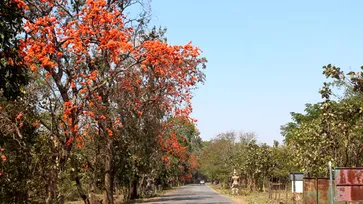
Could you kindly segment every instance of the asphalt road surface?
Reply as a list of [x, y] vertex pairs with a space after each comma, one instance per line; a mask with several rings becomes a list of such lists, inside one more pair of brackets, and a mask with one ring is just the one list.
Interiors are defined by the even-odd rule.
[[153, 200], [144, 202], [142, 203], [157, 204], [212, 204], [234, 204], [236, 203], [224, 196], [219, 194], [214, 191], [208, 186], [204, 185], [192, 184], [194, 185], [188, 185], [180, 187], [170, 192], [165, 195]]

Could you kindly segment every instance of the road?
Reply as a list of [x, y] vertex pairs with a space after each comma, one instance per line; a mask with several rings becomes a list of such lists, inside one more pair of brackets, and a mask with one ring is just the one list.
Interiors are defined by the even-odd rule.
[[234, 204], [236, 203], [226, 197], [219, 194], [214, 191], [208, 186], [204, 185], [192, 184], [194, 185], [188, 185], [180, 187], [170, 192], [163, 196], [157, 198], [150, 201], [145, 201], [142, 203], [157, 204], [194, 204], [230, 204]]

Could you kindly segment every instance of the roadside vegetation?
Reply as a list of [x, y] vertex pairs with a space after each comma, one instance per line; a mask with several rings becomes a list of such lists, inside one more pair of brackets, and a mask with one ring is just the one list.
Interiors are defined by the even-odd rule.
[[215, 190], [217, 192], [226, 196], [235, 202], [239, 204], [255, 204], [268, 203], [269, 201], [268, 193], [266, 192], [249, 192], [245, 190], [241, 189], [239, 195], [232, 195], [230, 189], [220, 186], [222, 185], [217, 184], [213, 184], [209, 183], [208, 186], [209, 186]]
[[301, 172], [310, 177], [328, 177], [328, 162], [332, 161], [334, 167], [359, 167], [363, 165], [363, 154], [362, 150], [363, 144], [363, 99], [363, 72], [351, 72], [347, 74], [343, 73], [340, 68], [332, 65], [323, 66], [323, 73], [327, 78], [320, 92], [323, 101], [315, 104], [306, 104], [305, 113], [291, 112], [292, 121], [281, 126], [281, 133], [284, 138], [283, 145], [274, 140], [273, 146], [258, 142], [255, 133], [227, 132], [219, 134], [210, 141], [205, 143], [201, 155], [201, 171], [213, 184], [217, 184], [225, 192], [230, 192], [233, 170], [236, 169], [240, 178], [240, 191], [246, 202], [254, 203], [256, 199], [263, 203], [270, 189], [270, 183], [283, 183], [285, 189], [289, 182], [289, 172]]

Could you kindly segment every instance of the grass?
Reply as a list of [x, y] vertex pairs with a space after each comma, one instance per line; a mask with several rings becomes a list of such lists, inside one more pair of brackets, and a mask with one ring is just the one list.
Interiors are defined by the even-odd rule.
[[[231, 189], [227, 189], [223, 188], [222, 189], [220, 185], [215, 185], [208, 183], [207, 185], [214, 189], [216, 191], [228, 197], [237, 203], [242, 204], [266, 204], [268, 203], [273, 204], [288, 203], [292, 203], [292, 199], [293, 195], [290, 190], [289, 192], [288, 190], [287, 196], [285, 190], [278, 191], [274, 191], [274, 192], [272, 196], [273, 199], [269, 199], [269, 192], [248, 192], [243, 189], [239, 191], [240, 195], [231, 195]], [[302, 202], [301, 198], [297, 203], [302, 203]]]
[[251, 193], [245, 196], [246, 203], [251, 204], [257, 204], [268, 203], [270, 199], [268, 197], [269, 194], [266, 192], [254, 192], [252, 193]]
[[254, 192], [250, 193], [242, 189], [240, 192], [241, 195], [231, 195], [231, 190], [229, 189], [221, 188], [219, 185], [207, 184], [216, 191], [228, 197], [237, 203], [242, 204], [261, 204], [268, 203], [269, 201], [268, 195], [269, 196], [268, 192]]

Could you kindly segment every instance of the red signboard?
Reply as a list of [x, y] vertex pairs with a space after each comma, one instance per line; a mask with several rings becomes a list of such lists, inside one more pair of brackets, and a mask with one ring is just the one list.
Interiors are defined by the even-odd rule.
[[347, 202], [358, 201], [363, 201], [363, 168], [337, 168], [335, 170], [336, 192], [336, 198], [338, 202], [343, 201]]
[[337, 186], [336, 189], [336, 197], [338, 202], [343, 201], [349, 202], [356, 201], [363, 201], [363, 186]]

